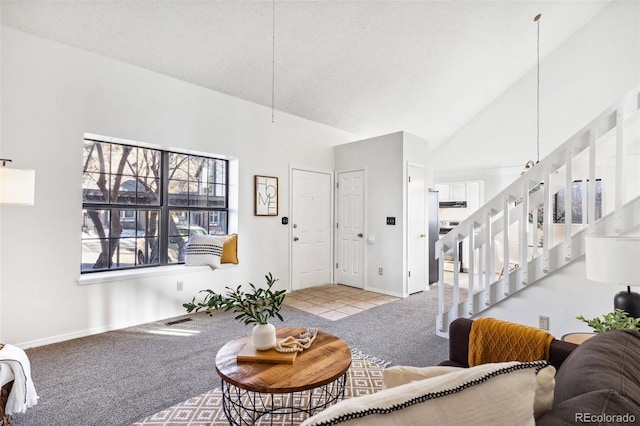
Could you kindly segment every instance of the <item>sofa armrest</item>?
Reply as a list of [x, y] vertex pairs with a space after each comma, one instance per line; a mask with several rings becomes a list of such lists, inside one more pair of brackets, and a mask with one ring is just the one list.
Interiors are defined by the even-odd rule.
[[560, 340], [554, 339], [551, 344], [550, 349], [549, 358], [549, 362], [557, 369], [559, 369], [561, 365], [565, 360], [578, 345]]
[[469, 336], [473, 322], [474, 321], [466, 318], [458, 318], [451, 323], [449, 329], [449, 358], [450, 359], [439, 365], [444, 365], [464, 367], [469, 367], [468, 362], [468, 354]]

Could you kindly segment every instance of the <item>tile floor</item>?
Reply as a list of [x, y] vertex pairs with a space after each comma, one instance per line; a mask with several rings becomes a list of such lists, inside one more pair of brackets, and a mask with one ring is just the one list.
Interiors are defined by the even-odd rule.
[[297, 290], [287, 294], [285, 298], [284, 304], [325, 318], [334, 321], [398, 299], [399, 298], [395, 297], [338, 284], [333, 284], [309, 288], [301, 290]]

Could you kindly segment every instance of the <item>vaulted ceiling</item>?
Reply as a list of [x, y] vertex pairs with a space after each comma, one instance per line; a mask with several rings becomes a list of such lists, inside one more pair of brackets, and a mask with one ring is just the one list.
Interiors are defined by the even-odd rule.
[[532, 19], [540, 12], [540, 54], [542, 59], [608, 5], [609, 1], [526, 1], [522, 0], [412, 1], [158, 1], [56, 1], [2, 0], [0, 12], [3, 25], [109, 57], [269, 107], [282, 111], [367, 137], [404, 130], [431, 141], [435, 146], [447, 138], [536, 65], [537, 25]]

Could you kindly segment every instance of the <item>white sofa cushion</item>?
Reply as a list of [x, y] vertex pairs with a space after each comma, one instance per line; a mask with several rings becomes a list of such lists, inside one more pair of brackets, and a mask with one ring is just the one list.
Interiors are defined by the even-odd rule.
[[476, 425], [480, 424], [503, 425], [534, 425], [534, 400], [537, 378], [536, 373], [548, 364], [543, 361], [525, 363], [515, 362], [486, 364], [471, 368], [464, 369], [386, 389], [374, 394], [345, 400], [311, 417], [304, 422], [302, 426], [342, 424], [375, 426], [402, 425]]

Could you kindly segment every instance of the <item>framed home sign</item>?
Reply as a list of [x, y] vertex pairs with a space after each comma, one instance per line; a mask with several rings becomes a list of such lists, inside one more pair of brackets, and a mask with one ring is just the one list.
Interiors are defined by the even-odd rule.
[[254, 215], [259, 216], [278, 216], [278, 178], [276, 177], [255, 175], [255, 188], [254, 211]]

